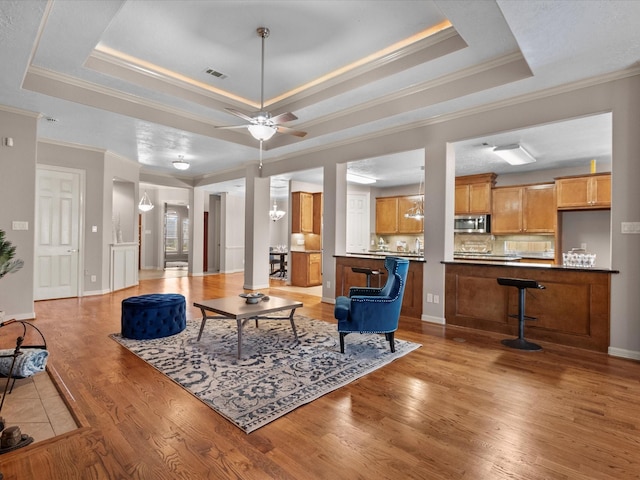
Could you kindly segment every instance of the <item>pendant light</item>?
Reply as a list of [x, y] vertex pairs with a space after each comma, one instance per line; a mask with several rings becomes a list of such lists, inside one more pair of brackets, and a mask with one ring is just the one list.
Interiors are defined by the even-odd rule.
[[277, 208], [277, 204], [275, 200], [272, 208], [269, 212], [269, 216], [272, 221], [275, 222], [283, 218], [285, 214], [285, 212]]
[[145, 191], [138, 205], [138, 207], [141, 212], [145, 213], [153, 209], [154, 207], [146, 191]]
[[413, 206], [407, 210], [405, 214], [405, 218], [409, 218], [418, 220], [422, 220], [424, 217], [424, 211], [423, 207], [424, 203], [424, 196], [422, 192], [422, 183], [424, 175], [423, 169], [425, 167], [421, 166], [420, 179], [418, 196], [418, 200], [415, 201]]

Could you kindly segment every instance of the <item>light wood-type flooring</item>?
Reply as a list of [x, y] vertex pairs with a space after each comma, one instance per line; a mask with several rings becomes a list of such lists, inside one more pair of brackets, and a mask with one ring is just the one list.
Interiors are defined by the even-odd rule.
[[[423, 347], [358, 380], [292, 412], [250, 434], [246, 434], [107, 336], [120, 330], [120, 304], [123, 297], [154, 292], [177, 292], [187, 296], [188, 321], [198, 322], [199, 311], [192, 307], [193, 301], [242, 293], [243, 274], [144, 280], [138, 286], [104, 296], [36, 302], [37, 324], [46, 336], [59, 387], [81, 428], [0, 456], [0, 470], [7, 479], [257, 479], [609, 479], [640, 479], [640, 363], [546, 343], [542, 352], [520, 352], [501, 346], [501, 336], [465, 329], [432, 325], [403, 317], [396, 337], [422, 343]], [[321, 303], [319, 297], [275, 289], [276, 281], [268, 293], [303, 301], [301, 314], [333, 322], [333, 305]]]

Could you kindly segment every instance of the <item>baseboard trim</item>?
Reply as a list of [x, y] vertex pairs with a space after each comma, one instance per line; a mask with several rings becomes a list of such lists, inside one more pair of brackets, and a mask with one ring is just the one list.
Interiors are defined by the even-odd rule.
[[608, 354], [612, 356], [619, 357], [636, 360], [640, 360], [640, 352], [638, 351], [629, 350], [613, 347], [608, 347]]
[[444, 317], [438, 317], [426, 315], [422, 315], [420, 320], [430, 323], [432, 323], [440, 325], [445, 325], [446, 321]]
[[323, 297], [321, 297], [321, 302], [323, 303], [334, 304], [335, 306], [335, 298]]

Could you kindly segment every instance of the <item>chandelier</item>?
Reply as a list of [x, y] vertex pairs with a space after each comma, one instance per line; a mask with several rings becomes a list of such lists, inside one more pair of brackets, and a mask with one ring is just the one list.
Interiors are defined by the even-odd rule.
[[285, 212], [281, 210], [278, 210], [277, 205], [275, 200], [272, 208], [269, 212], [269, 216], [272, 221], [275, 222], [283, 218], [285, 214]]
[[408, 209], [404, 216], [411, 219], [422, 220], [424, 217], [424, 212], [423, 208], [424, 202], [424, 196], [422, 192], [422, 181], [425, 174], [421, 171], [425, 169], [421, 166], [420, 180], [418, 196], [418, 200], [414, 201], [414, 205]]
[[153, 209], [154, 207], [146, 191], [145, 191], [143, 196], [140, 201], [138, 205], [139, 210], [143, 212], [147, 212]]

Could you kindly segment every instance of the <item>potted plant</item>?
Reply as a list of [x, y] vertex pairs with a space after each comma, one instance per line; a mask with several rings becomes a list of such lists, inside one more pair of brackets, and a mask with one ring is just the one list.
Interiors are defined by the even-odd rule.
[[[5, 232], [0, 229], [0, 278], [1, 278], [10, 273], [16, 272], [22, 268], [24, 264], [23, 260], [19, 259], [14, 259], [16, 247], [12, 245], [10, 241], [5, 240]], [[0, 319], [4, 317], [4, 312], [0, 311]]]

